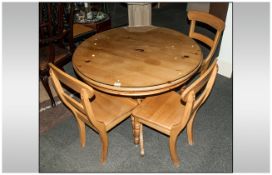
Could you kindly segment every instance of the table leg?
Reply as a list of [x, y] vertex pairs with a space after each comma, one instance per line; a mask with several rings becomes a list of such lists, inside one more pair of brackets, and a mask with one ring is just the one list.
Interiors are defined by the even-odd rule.
[[[133, 116], [131, 116], [132, 126], [133, 131], [134, 141], [135, 144], [139, 144], [140, 130], [140, 126], [138, 122], [136, 120], [135, 122], [135, 117]], [[137, 99], [138, 104], [140, 104], [142, 100], [143, 99], [138, 98]]]
[[140, 123], [136, 120], [138, 119], [134, 119], [134, 144], [139, 144], [140, 134]]
[[142, 99], [138, 98], [137, 99], [138, 104], [140, 104], [142, 101]]

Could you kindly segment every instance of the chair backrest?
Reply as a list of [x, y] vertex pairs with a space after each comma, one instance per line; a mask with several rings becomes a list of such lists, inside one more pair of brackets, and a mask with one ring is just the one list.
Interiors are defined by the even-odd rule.
[[[49, 71], [53, 84], [58, 95], [63, 102], [75, 115], [79, 115], [84, 116], [95, 128], [93, 129], [98, 129], [101, 125], [101, 123], [97, 121], [93, 113], [93, 112], [90, 99], [94, 96], [94, 92], [92, 88], [84, 83], [73, 77], [64, 72], [51, 63], [49, 63], [50, 71]], [[70, 96], [65, 92], [64, 91], [62, 84], [63, 84], [80, 94], [80, 97], [81, 101], [79, 102]]]
[[211, 66], [196, 80], [182, 92], [181, 97], [182, 101], [187, 102], [189, 98], [189, 96], [193, 96], [194, 101], [193, 104], [192, 108], [192, 112], [195, 112], [205, 101], [209, 95], [211, 91], [215, 81], [218, 69], [217, 60], [218, 59], [215, 59]]
[[[205, 12], [195, 11], [189, 11], [188, 13], [188, 17], [191, 22], [190, 28], [189, 37], [196, 39], [204, 43], [208, 46], [210, 47], [210, 51], [208, 55], [204, 60], [201, 67], [201, 72], [205, 71], [207, 69], [216, 49], [221, 36], [223, 29], [224, 31], [225, 24], [222, 20], [210, 14]], [[216, 33], [214, 38], [212, 39], [206, 36], [195, 31], [196, 22], [198, 21], [201, 22], [210, 26], [215, 29], [216, 29]]]
[[67, 40], [71, 49], [74, 49], [73, 42], [73, 26], [73, 15], [74, 7], [72, 3], [39, 3], [39, 33], [40, 45], [44, 45], [48, 44], [51, 40], [58, 41], [58, 45], [63, 45], [64, 39], [67, 38]]

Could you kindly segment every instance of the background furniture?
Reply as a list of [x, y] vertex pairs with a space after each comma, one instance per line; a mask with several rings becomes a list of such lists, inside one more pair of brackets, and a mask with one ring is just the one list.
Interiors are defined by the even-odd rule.
[[[218, 68], [215, 60], [210, 68], [187, 88], [183, 91], [182, 91], [181, 95], [173, 91], [159, 95], [148, 97], [142, 101], [142, 102], [133, 112], [134, 121], [135, 127], [135, 137], [138, 138], [140, 137], [141, 155], [144, 155], [143, 140], [143, 133], [142, 124], [146, 125], [169, 136], [169, 146], [171, 158], [175, 166], [179, 166], [180, 162], [176, 150], [176, 146], [177, 138], [180, 132], [186, 127], [189, 144], [193, 144], [193, 124], [196, 113], [201, 105], [203, 104], [209, 95], [214, 84]], [[180, 102], [182, 100], [184, 104]]]
[[82, 38], [86, 38], [92, 36], [92, 35], [96, 34], [96, 30], [94, 28], [86, 26], [83, 24], [73, 24], [73, 36], [75, 43], [78, 40], [82, 40]]
[[55, 106], [55, 102], [50, 89], [48, 81], [48, 72], [49, 70], [48, 63], [53, 63], [58, 66], [62, 66], [70, 61], [74, 49], [73, 40], [73, 35], [72, 37], [73, 30], [72, 26], [73, 22], [73, 7], [71, 4], [55, 3], [39, 3], [39, 76], [50, 98], [52, 106]]
[[96, 33], [103, 32], [103, 31], [111, 29], [111, 18], [108, 12], [107, 4], [105, 3], [75, 3], [76, 8], [75, 9], [74, 13], [75, 13], [74, 19], [73, 32], [73, 36], [75, 41], [82, 41]]
[[[57, 91], [60, 98], [67, 107], [71, 110], [75, 117], [77, 121], [80, 133], [80, 138], [81, 146], [84, 147], [86, 142], [85, 123], [99, 133], [102, 144], [101, 163], [105, 163], [107, 157], [108, 145], [108, 136], [107, 132], [127, 118], [129, 117], [133, 109], [137, 106], [137, 102], [131, 99], [122, 97], [115, 96], [111, 96], [94, 90], [89, 86], [83, 83], [62, 71], [52, 64], [50, 62], [50, 74], [52, 78], [55, 89]], [[65, 93], [61, 83], [62, 83], [74, 90], [76, 92], [80, 94], [80, 100], [78, 101]]]
[[75, 23], [73, 26], [73, 37], [75, 41], [82, 40], [83, 40], [97, 33], [98, 33], [111, 29], [111, 19], [108, 17], [101, 21], [93, 23]]
[[[204, 60], [201, 67], [200, 71], [202, 71], [202, 73], [207, 69], [212, 58], [216, 49], [221, 36], [222, 32], [224, 29], [225, 24], [224, 23], [222, 20], [210, 14], [205, 12], [195, 11], [188, 11], [188, 17], [191, 22], [190, 28], [189, 37], [193, 38], [202, 42], [208, 46], [210, 47], [210, 51], [208, 55]], [[196, 24], [196, 22], [201, 22], [208, 25], [213, 28], [216, 29], [216, 33], [214, 39], [212, 39], [202, 34], [201, 34], [195, 30]]]
[[97, 34], [86, 40], [76, 48], [72, 61], [74, 69], [79, 76], [87, 83], [93, 87], [102, 91], [113, 94], [129, 96], [141, 96], [161, 93], [177, 87], [185, 82], [197, 71], [201, 64], [202, 60], [202, 54], [201, 50], [195, 41], [183, 34], [170, 29], [152, 26], [147, 27], [127, 27], [117, 28]]

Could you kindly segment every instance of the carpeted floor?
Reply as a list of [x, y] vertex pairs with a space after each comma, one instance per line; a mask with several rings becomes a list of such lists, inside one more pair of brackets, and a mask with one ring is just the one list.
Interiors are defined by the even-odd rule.
[[[43, 108], [51, 103], [48, 101], [43, 102], [39, 105], [43, 107], [40, 113], [40, 151], [39, 156], [40, 172], [127, 172], [125, 173], [134, 172], [195, 172], [232, 172], [232, 80], [218, 74], [214, 87], [210, 96], [206, 102], [198, 112], [196, 118], [194, 126], [194, 138], [195, 144], [191, 146], [187, 143], [186, 132], [182, 132], [178, 139], [177, 146], [177, 152], [181, 159], [181, 165], [178, 169], [173, 167], [170, 158], [168, 146], [168, 137], [144, 126], [145, 154], [144, 158], [140, 156], [140, 147], [134, 146], [130, 119], [126, 120], [109, 132], [109, 141], [108, 161], [104, 166], [99, 163], [101, 148], [101, 143], [98, 135], [91, 128], [87, 128], [87, 139], [85, 148], [81, 150], [79, 142], [79, 134], [76, 122], [71, 112], [60, 102], [55, 108]], [[186, 19], [186, 3], [173, 3], [171, 4], [161, 5], [161, 9], [153, 9], [152, 14], [153, 25], [168, 27], [188, 34], [188, 22], [180, 19]], [[116, 5], [112, 3], [109, 8], [114, 16], [112, 20], [113, 27], [127, 25], [127, 10], [124, 6]], [[70, 75], [75, 75], [72, 68], [71, 62], [64, 68]], [[208, 53], [203, 46], [204, 55]]]
[[91, 129], [87, 127], [87, 140], [85, 149], [80, 148], [77, 124], [71, 112], [69, 111], [61, 104], [54, 109], [41, 112], [40, 118], [49, 117], [56, 117], [60, 122], [50, 129], [40, 134], [40, 172], [232, 172], [232, 81], [219, 75], [217, 78], [215, 86], [210, 96], [205, 104], [198, 112], [194, 126], [194, 136], [195, 144], [192, 146], [188, 145], [185, 131], [179, 137], [177, 145], [178, 154], [181, 159], [181, 166], [177, 169], [172, 166], [168, 148], [168, 137], [144, 126], [145, 154], [144, 158], [140, 156], [139, 147], [133, 144], [131, 124], [129, 119], [120, 124], [109, 133], [109, 143], [108, 162], [104, 166], [99, 163], [101, 147], [101, 143], [98, 135]]

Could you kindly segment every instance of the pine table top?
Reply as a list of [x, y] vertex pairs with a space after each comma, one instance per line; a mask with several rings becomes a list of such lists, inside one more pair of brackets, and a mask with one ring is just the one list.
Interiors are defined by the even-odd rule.
[[132, 96], [148, 95], [163, 92], [181, 85], [189, 79], [198, 69], [202, 62], [203, 56], [200, 47], [195, 41], [184, 34], [171, 29], [152, 26], [147, 27], [127, 27], [115, 28], [95, 35], [82, 42], [77, 48], [74, 53], [72, 62], [75, 70], [84, 81], [93, 87], [109, 93]]

